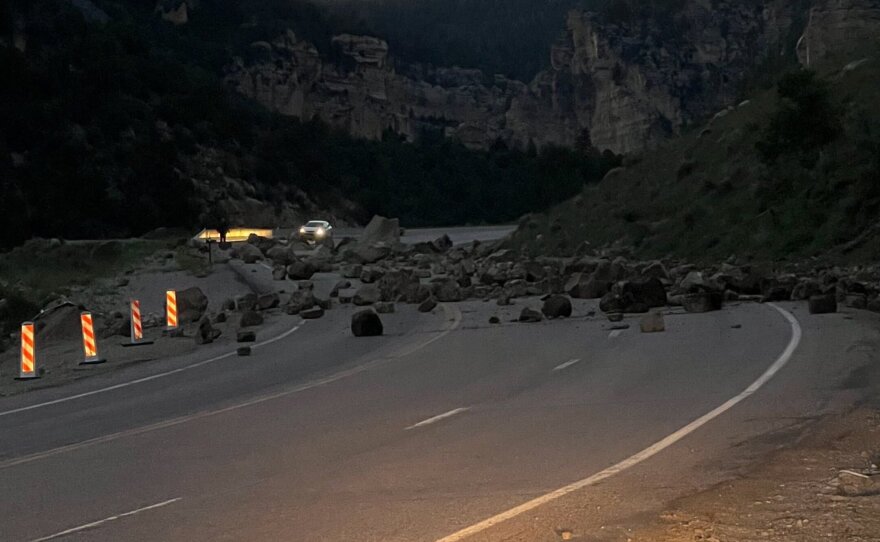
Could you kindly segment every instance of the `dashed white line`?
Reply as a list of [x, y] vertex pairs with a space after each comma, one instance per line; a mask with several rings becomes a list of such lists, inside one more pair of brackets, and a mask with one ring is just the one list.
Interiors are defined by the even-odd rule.
[[553, 372], [555, 372], [563, 370], [567, 368], [580, 362], [581, 361], [578, 357], [577, 359], [572, 359], [557, 366], [553, 369]]
[[623, 330], [619, 329], [610, 332], [609, 337], [611, 339], [617, 338], [619, 336], [623, 333]]
[[766, 304], [779, 312], [790, 324], [791, 338], [785, 349], [758, 379], [740, 393], [719, 406], [647, 448], [602, 471], [512, 508], [440, 539], [436, 542], [458, 542], [543, 505], [577, 491], [593, 485], [614, 475], [630, 468], [652, 457], [673, 445], [726, 412], [755, 393], [774, 377], [789, 361], [800, 342], [802, 333], [799, 323], [792, 314], [773, 303]]
[[97, 527], [110, 522], [135, 515], [146, 511], [155, 509], [166, 506], [181, 500], [181, 498], [175, 498], [127, 512], [119, 514], [100, 520], [89, 523], [47, 536], [33, 540], [32, 542], [43, 542], [63, 537], [72, 534]]
[[432, 417], [417, 423], [405, 428], [405, 430], [410, 430], [430, 425], [459, 414], [467, 411], [470, 409], [467, 407], [463, 407], [454, 409], [442, 414]]

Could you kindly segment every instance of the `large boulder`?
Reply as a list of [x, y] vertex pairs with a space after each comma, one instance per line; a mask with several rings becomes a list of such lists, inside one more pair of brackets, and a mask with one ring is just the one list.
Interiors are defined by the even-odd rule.
[[834, 293], [827, 293], [820, 295], [816, 295], [809, 298], [809, 314], [825, 314], [837, 312], [837, 300]]
[[253, 311], [247, 311], [242, 313], [240, 318], [239, 325], [241, 328], [258, 326], [263, 324], [264, 320], [263, 316], [259, 312]]
[[426, 313], [433, 311], [438, 305], [437, 300], [433, 296], [429, 296], [429, 297], [419, 304], [418, 309], [419, 312]]
[[280, 297], [278, 293], [272, 292], [259, 295], [257, 301], [257, 308], [260, 310], [267, 310], [275, 308], [280, 305]]
[[521, 311], [518, 321], [525, 323], [537, 323], [542, 321], [543, 317], [542, 313], [536, 310], [526, 307]]
[[624, 281], [615, 283], [610, 292], [604, 296], [600, 302], [600, 309], [604, 312], [643, 313], [648, 312], [651, 308], [662, 307], [666, 305], [666, 290], [658, 278], [650, 278], [643, 281]]
[[549, 319], [560, 318], [569, 318], [572, 314], [572, 303], [568, 297], [561, 295], [554, 295], [549, 297], [544, 301], [541, 312]]
[[589, 275], [580, 272], [572, 275], [566, 282], [563, 288], [566, 294], [575, 299], [597, 299], [602, 297], [609, 292], [612, 283], [608, 280], [597, 278], [595, 274]]
[[221, 331], [213, 327], [209, 318], [206, 317], [201, 319], [195, 337], [194, 337], [196, 344], [208, 344], [212, 342], [221, 335]]
[[233, 247], [233, 254], [245, 263], [250, 264], [256, 263], [264, 258], [263, 254], [256, 245], [249, 243], [239, 243]]
[[380, 291], [377, 285], [371, 284], [366, 284], [359, 288], [353, 298], [353, 303], [357, 306], [363, 306], [375, 304], [381, 299]]
[[277, 245], [266, 251], [266, 256], [278, 265], [285, 266], [289, 265], [298, 259], [293, 249], [288, 246]]
[[683, 295], [682, 304], [686, 312], [693, 313], [704, 313], [714, 311], [721, 310], [723, 305], [723, 293], [715, 291], [702, 291]]
[[397, 245], [400, 241], [400, 231], [399, 220], [395, 218], [391, 219], [376, 215], [371, 219], [357, 243], [362, 246], [369, 246], [380, 243], [390, 246]]
[[384, 330], [382, 322], [378, 314], [371, 310], [365, 310], [355, 313], [351, 318], [351, 332], [356, 337], [377, 336], [381, 336]]
[[316, 270], [312, 263], [304, 261], [297, 261], [287, 267], [287, 275], [290, 280], [309, 280], [315, 274]]
[[290, 315], [298, 315], [301, 311], [309, 309], [315, 306], [317, 302], [311, 290], [296, 290], [291, 296], [285, 308], [285, 312]]
[[392, 250], [390, 246], [378, 244], [372, 245], [363, 245], [359, 244], [352, 248], [346, 249], [343, 253], [343, 260], [363, 264], [370, 264], [378, 262], [386, 258], [392, 254]]
[[396, 301], [405, 295], [409, 287], [414, 284], [419, 284], [419, 280], [415, 276], [413, 272], [408, 270], [393, 270], [385, 273], [378, 282], [382, 301]]
[[447, 279], [440, 282], [434, 283], [432, 289], [438, 301], [443, 302], [457, 302], [463, 299], [462, 289], [456, 280], [452, 279]]
[[453, 247], [453, 243], [448, 235], [445, 234], [431, 242], [433, 249], [437, 252], [441, 253], [447, 251]]
[[178, 317], [180, 322], [186, 323], [199, 321], [206, 311], [208, 304], [208, 298], [197, 286], [176, 292], [177, 301]]

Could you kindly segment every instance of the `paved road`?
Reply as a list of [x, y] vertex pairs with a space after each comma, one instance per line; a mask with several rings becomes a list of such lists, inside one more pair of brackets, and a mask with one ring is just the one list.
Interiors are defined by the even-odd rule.
[[[772, 306], [744, 305], [705, 315], [669, 315], [667, 333], [644, 335], [634, 328], [612, 332], [607, 321], [586, 316], [593, 303], [578, 303], [573, 319], [533, 325], [484, 323], [497, 306], [477, 302], [445, 306], [426, 316], [406, 307], [387, 318], [388, 336], [356, 340], [347, 332], [348, 310], [333, 310], [322, 320], [303, 323], [291, 316], [283, 338], [256, 350], [252, 358], [227, 357], [175, 374], [126, 386], [146, 368], [120, 372], [99, 382], [85, 381], [61, 390], [46, 390], [0, 401], [0, 541], [36, 540], [57, 535], [64, 540], [325, 540], [432, 541], [614, 465], [654, 444], [743, 392], [777, 363], [773, 389], [756, 388], [741, 399], [753, 409], [772, 411], [787, 400], [817, 406], [830, 385], [852, 369], [841, 360], [826, 358], [818, 346], [838, 343], [842, 350], [863, 340], [869, 325], [856, 321], [826, 328], [813, 321], [791, 359], [781, 358], [794, 344], [796, 327]], [[153, 373], [204, 362], [204, 356], [168, 360], [151, 368]], [[736, 416], [721, 415], [707, 424], [735, 431]], [[64, 402], [64, 396], [99, 392]], [[683, 453], [677, 444], [663, 454]]]
[[[475, 226], [471, 227], [425, 228], [404, 229], [404, 234], [401, 238], [402, 242], [409, 244], [432, 241], [444, 235], [448, 235], [455, 245], [464, 244], [474, 241], [487, 242], [498, 240], [510, 234], [515, 230], [517, 226]], [[364, 229], [341, 228], [334, 231], [334, 235], [337, 239], [345, 237], [359, 238]]]

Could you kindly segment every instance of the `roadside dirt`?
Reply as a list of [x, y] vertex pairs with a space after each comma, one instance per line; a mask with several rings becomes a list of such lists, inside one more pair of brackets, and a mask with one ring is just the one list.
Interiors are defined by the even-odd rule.
[[[742, 477], [677, 501], [654, 525], [637, 531], [627, 539], [633, 542], [746, 542], [761, 540], [788, 542], [839, 541], [855, 542], [880, 541], [880, 411], [861, 407], [847, 414], [831, 416], [822, 421], [795, 447], [773, 454]], [[867, 474], [869, 479], [860, 478], [857, 474]]]

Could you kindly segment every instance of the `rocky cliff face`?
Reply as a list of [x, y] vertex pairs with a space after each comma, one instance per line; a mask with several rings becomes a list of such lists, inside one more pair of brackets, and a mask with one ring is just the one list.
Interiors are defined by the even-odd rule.
[[[379, 138], [387, 129], [413, 140], [426, 131], [439, 131], [474, 148], [486, 148], [500, 140], [514, 147], [589, 144], [622, 153], [644, 150], [735, 101], [740, 83], [763, 58], [785, 52], [791, 34], [800, 35], [799, 20], [805, 20], [810, 1], [759, 0], [747, 2], [731, 0], [688, 0], [678, 12], [644, 13], [618, 20], [592, 13], [576, 12], [569, 14], [566, 31], [550, 53], [551, 66], [529, 84], [472, 70], [414, 65], [398, 66], [390, 59], [387, 42], [374, 37], [342, 35], [333, 38], [340, 60], [330, 62], [291, 30], [272, 42], [255, 42], [250, 60], [236, 59], [226, 76], [230, 84], [244, 94], [281, 113], [307, 119], [318, 117], [363, 138]], [[809, 29], [798, 49], [806, 60], [822, 53], [824, 45], [848, 35], [861, 16], [876, 19], [878, 0], [816, 0]]]
[[880, 0], [819, 0], [810, 10], [807, 26], [797, 46], [798, 59], [803, 65], [811, 67], [820, 67], [830, 62], [847, 62], [858, 60], [858, 55], [871, 51], [875, 52], [880, 44]]

